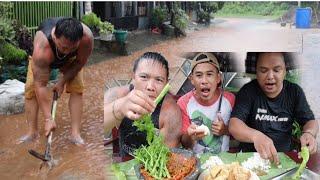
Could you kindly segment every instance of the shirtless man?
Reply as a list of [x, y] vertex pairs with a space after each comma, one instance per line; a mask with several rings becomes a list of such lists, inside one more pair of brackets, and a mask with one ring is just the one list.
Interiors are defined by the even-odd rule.
[[56, 128], [56, 123], [51, 120], [51, 100], [50, 91], [47, 85], [50, 75], [51, 69], [59, 69], [61, 73], [57, 82], [54, 86], [52, 90], [57, 92], [60, 97], [63, 92], [66, 85], [66, 92], [70, 93], [69, 104], [69, 108], [71, 116], [71, 124], [72, 130], [70, 140], [76, 144], [84, 144], [84, 140], [80, 137], [80, 124], [82, 117], [82, 108], [83, 104], [82, 95], [84, 86], [83, 83], [83, 67], [87, 62], [93, 48], [93, 38], [91, 30], [75, 18], [60, 17], [47, 19], [39, 26], [34, 39], [34, 49], [32, 57], [29, 58], [29, 62], [27, 80], [25, 87], [26, 113], [29, 126], [29, 130], [27, 134], [19, 139], [19, 143], [33, 140], [39, 137], [37, 122], [39, 106], [43, 113], [45, 121], [45, 135]]

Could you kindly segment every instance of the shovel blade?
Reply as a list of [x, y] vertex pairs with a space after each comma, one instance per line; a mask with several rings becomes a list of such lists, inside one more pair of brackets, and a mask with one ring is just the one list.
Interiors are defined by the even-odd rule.
[[39, 153], [31, 149], [32, 150], [28, 150], [29, 153], [33, 156], [37, 158], [42, 160], [43, 161], [50, 161], [50, 155], [49, 157], [47, 156], [46, 158], [46, 156]]

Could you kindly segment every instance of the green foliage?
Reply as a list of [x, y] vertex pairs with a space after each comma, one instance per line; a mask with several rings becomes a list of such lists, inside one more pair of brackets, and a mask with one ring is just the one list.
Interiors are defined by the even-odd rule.
[[113, 33], [114, 29], [114, 27], [110, 22], [106, 21], [102, 22], [100, 20], [99, 27], [99, 33], [102, 34], [106, 34]]
[[225, 2], [223, 8], [217, 12], [217, 15], [222, 16], [272, 16], [280, 16], [284, 14], [290, 7], [290, 4], [286, 2]]
[[95, 13], [90, 13], [85, 15], [84, 15], [81, 20], [82, 22], [90, 28], [93, 33], [94, 36], [98, 35], [99, 31], [99, 26], [101, 21], [100, 18], [99, 19]]
[[174, 16], [173, 21], [173, 25], [181, 30], [185, 30], [187, 26], [189, 21], [189, 17], [188, 16], [185, 12], [185, 11], [180, 8], [176, 7], [175, 7], [173, 11]]
[[158, 7], [154, 9], [153, 9], [151, 13], [151, 27], [160, 27], [163, 22], [168, 18], [168, 13], [167, 9], [159, 7]]
[[11, 2], [1, 2], [0, 0], [0, 18], [2, 17], [7, 18], [11, 16], [12, 14], [11, 12], [13, 7], [13, 3]]
[[15, 32], [12, 26], [12, 24], [11, 20], [3, 18], [0, 17], [0, 42], [9, 41], [7, 42], [12, 42], [14, 43]]
[[213, 18], [212, 14], [206, 11], [202, 10], [198, 11], [198, 22], [203, 23], [210, 23], [211, 18]]
[[7, 80], [8, 79], [16, 79], [22, 82], [26, 82], [27, 68], [27, 66], [26, 61], [22, 61], [20, 65], [12, 65], [8, 64], [0, 65], [0, 84]]
[[287, 72], [285, 79], [293, 83], [300, 84], [301, 80], [300, 78], [301, 76], [301, 72], [297, 69], [293, 70], [291, 70]]
[[[15, 20], [8, 19], [12, 16], [13, 3], [7, 2], [0, 2], [0, 58], [1, 56], [0, 63], [0, 83], [1, 83], [8, 79], [18, 79], [19, 81], [26, 82], [27, 66], [27, 60], [26, 62], [27, 55], [26, 50], [30, 55], [32, 52], [32, 38], [26, 27], [22, 25]], [[15, 47], [17, 46], [21, 47], [22, 49]], [[22, 50], [25, 49], [26, 51]]]
[[214, 17], [214, 13], [215, 13], [220, 9], [223, 7], [224, 2], [216, 2], [209, 1], [205, 2], [197, 2], [200, 6], [198, 8], [197, 14], [198, 18], [198, 22], [200, 23], [204, 23], [208, 24], [210, 23], [210, 19], [213, 19]]
[[15, 38], [14, 38], [17, 43], [18, 47], [26, 51], [28, 55], [31, 55], [33, 51], [33, 40], [29, 31], [26, 26], [22, 24], [18, 21], [17, 20], [13, 20], [12, 23], [13, 28], [15, 32]]
[[25, 51], [15, 47], [15, 46], [9, 43], [6, 42], [1, 45], [0, 46], [0, 57], [1, 55], [2, 59], [0, 62], [1, 69], [0, 70], [0, 83], [1, 83], [8, 79], [17, 79], [20, 81], [25, 82], [26, 80], [27, 68], [27, 64], [26, 57], [27, 59], [27, 54]]
[[292, 132], [292, 136], [297, 139], [299, 139], [301, 137], [302, 133], [302, 128], [298, 122], [296, 121], [294, 121], [293, 126]]
[[114, 26], [110, 23], [106, 21], [102, 22], [100, 18], [94, 13], [90, 13], [83, 16], [81, 21], [91, 29], [94, 33], [98, 33], [98, 32], [102, 34], [106, 34], [111, 33], [114, 31]]
[[98, 27], [100, 23], [101, 20], [97, 16], [95, 13], [91, 13], [84, 15], [81, 20], [84, 24], [91, 28]]
[[209, 1], [205, 2], [201, 2], [201, 8], [206, 12], [210, 13], [214, 13], [216, 12], [220, 9], [219, 2], [216, 2]]
[[20, 64], [21, 61], [26, 60], [27, 56], [27, 53], [23, 50], [19, 48], [16, 47], [10, 43], [5, 43], [1, 46], [0, 47], [0, 56], [3, 57], [4, 61], [4, 63], [13, 64]]

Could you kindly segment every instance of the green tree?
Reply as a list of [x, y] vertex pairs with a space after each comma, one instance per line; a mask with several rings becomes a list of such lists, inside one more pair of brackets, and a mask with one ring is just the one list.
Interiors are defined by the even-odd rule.
[[10, 2], [1, 2], [0, 0], [0, 19], [1, 17], [3, 18], [7, 18], [11, 16], [12, 15], [11, 11], [12, 13], [13, 4]]

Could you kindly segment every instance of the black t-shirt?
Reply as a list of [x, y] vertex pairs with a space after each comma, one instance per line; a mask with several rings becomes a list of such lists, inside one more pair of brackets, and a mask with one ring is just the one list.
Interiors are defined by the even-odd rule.
[[[260, 131], [272, 139], [277, 151], [284, 152], [291, 150], [291, 137], [292, 127], [294, 120], [297, 120], [299, 124], [303, 126], [308, 120], [314, 120], [314, 115], [309, 106], [302, 88], [296, 84], [284, 80], [283, 85], [283, 89], [277, 97], [271, 99], [266, 96], [260, 87], [257, 80], [252, 80], [252, 81], [243, 86], [236, 96], [235, 106], [230, 117], [235, 117], [245, 122], [250, 127]], [[255, 151], [253, 143], [240, 143], [240, 147], [244, 152]]]

